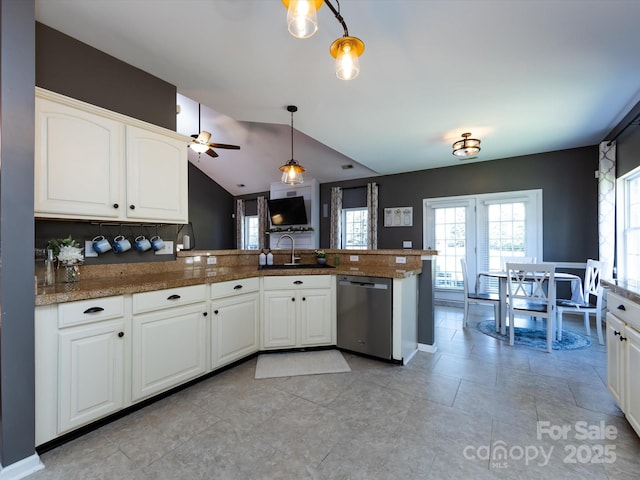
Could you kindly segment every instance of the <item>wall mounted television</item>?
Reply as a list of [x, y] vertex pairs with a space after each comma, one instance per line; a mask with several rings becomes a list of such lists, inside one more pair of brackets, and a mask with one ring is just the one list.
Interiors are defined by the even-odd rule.
[[305, 206], [304, 197], [300, 196], [296, 196], [294, 197], [271, 199], [268, 200], [268, 207], [272, 226], [278, 226], [307, 225], [308, 219]]

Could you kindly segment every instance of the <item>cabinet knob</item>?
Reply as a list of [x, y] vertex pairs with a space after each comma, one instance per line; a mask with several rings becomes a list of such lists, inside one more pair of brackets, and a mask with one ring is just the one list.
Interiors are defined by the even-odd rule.
[[302, 297], [302, 301], [306, 301], [306, 297]]
[[214, 310], [214, 314], [216, 314], [216, 315], [220, 312], [217, 310], [218, 309]]
[[134, 206], [133, 204], [128, 207], [132, 210], [136, 209], [135, 208], [135, 204]]
[[122, 331], [118, 333], [118, 337], [121, 338], [124, 336], [124, 331], [123, 333]]
[[621, 335], [621, 332], [619, 331], [615, 331], [614, 329], [614, 336]]
[[118, 203], [114, 203], [113, 206], [114, 209], [118, 209], [119, 208], [119, 204]]
[[207, 312], [203, 312], [203, 316], [205, 317], [209, 314]]
[[295, 297], [291, 297], [293, 298], [290, 300], [295, 301]]

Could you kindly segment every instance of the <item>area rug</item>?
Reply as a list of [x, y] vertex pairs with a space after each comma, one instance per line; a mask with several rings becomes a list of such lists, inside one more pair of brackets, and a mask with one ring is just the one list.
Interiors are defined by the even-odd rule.
[[[546, 350], [546, 330], [538, 329], [533, 329], [516, 327], [514, 333], [514, 344], [526, 346], [539, 349]], [[591, 340], [586, 336], [564, 330], [562, 331], [562, 341], [552, 340], [552, 350], [572, 350], [588, 348], [591, 344]], [[492, 337], [508, 343], [509, 339], [508, 330], [506, 335], [502, 335], [495, 331], [495, 322], [491, 320], [489, 321], [479, 322], [477, 325], [478, 330], [483, 333]]]
[[258, 356], [255, 374], [256, 379], [305, 375], [348, 372], [352, 371], [340, 351], [336, 350], [324, 350], [317, 351], [286, 353], [278, 353], [262, 354]]

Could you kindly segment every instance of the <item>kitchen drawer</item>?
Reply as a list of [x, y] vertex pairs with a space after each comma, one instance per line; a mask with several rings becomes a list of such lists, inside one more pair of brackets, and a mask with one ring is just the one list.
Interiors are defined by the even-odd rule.
[[258, 291], [259, 289], [259, 280], [258, 276], [253, 278], [249, 278], [238, 280], [228, 281], [211, 284], [211, 298], [213, 299]]
[[632, 301], [614, 293], [609, 292], [607, 295], [607, 305], [608, 311], [618, 318], [634, 328], [640, 331], [640, 305]]
[[317, 288], [331, 288], [332, 275], [297, 275], [295, 276], [267, 276], [263, 278], [265, 290], [284, 289]]
[[189, 286], [134, 294], [132, 298], [132, 308], [134, 314], [142, 313], [206, 301], [206, 284]]
[[61, 328], [92, 323], [124, 316], [124, 296], [116, 296], [58, 304], [58, 327]]

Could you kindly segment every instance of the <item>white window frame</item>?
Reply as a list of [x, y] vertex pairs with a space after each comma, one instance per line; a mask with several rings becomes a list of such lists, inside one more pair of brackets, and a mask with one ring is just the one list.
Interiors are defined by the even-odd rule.
[[250, 221], [254, 218], [257, 223], [258, 221], [258, 215], [245, 215], [243, 221], [244, 221], [243, 236], [243, 244], [242, 249], [257, 250], [260, 248], [256, 245], [254, 248], [250, 248], [249, 241], [250, 230], [249, 225]]
[[627, 243], [627, 234], [630, 229], [630, 221], [631, 215], [629, 201], [629, 183], [634, 180], [640, 177], [640, 167], [638, 167], [617, 179], [616, 184], [616, 191], [617, 221], [616, 232], [617, 240], [616, 244], [617, 248], [616, 259], [617, 257], [616, 274], [617, 278], [635, 283], [640, 285], [640, 278], [630, 278], [631, 273], [628, 268]]
[[361, 211], [365, 213], [365, 218], [369, 219], [368, 218], [368, 207], [354, 207], [352, 208], [343, 208], [341, 218], [341, 242], [342, 248], [347, 249], [366, 249], [368, 244], [368, 238], [366, 238], [368, 234], [367, 229], [365, 229], [365, 241], [364, 245], [360, 246], [347, 246], [347, 234], [346, 221], [347, 213], [355, 211]]
[[[542, 189], [529, 190], [458, 196], [423, 199], [423, 248], [428, 249], [436, 243], [433, 229], [435, 208], [466, 205], [472, 214], [467, 216], [467, 266], [472, 290], [475, 285], [476, 273], [488, 269], [488, 205], [498, 203], [508, 203], [525, 202], [527, 206], [526, 224], [527, 232], [526, 243], [526, 256], [535, 256], [539, 261], [543, 261], [543, 226]], [[463, 289], [449, 289], [445, 290], [436, 288], [434, 290], [436, 299], [462, 301]]]

